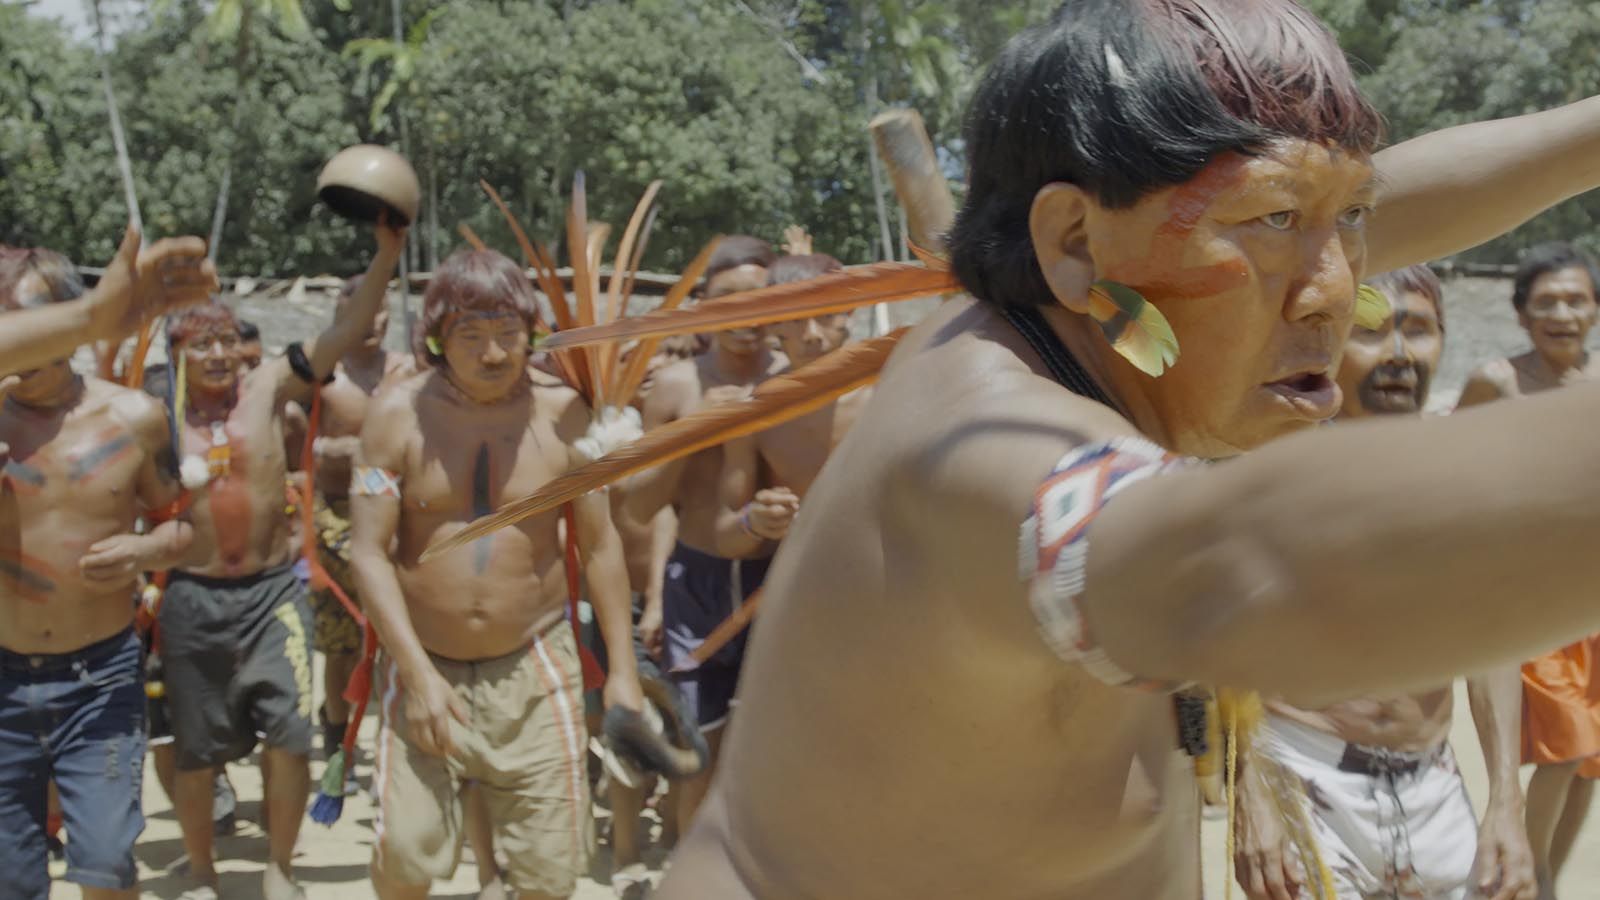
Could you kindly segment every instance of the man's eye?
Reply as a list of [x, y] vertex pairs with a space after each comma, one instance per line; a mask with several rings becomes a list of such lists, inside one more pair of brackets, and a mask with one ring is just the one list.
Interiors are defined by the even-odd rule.
[[1294, 227], [1297, 220], [1297, 214], [1290, 210], [1276, 212], [1260, 217], [1259, 221], [1275, 230], [1286, 231]]
[[1373, 209], [1369, 206], [1363, 205], [1346, 210], [1340, 217], [1340, 224], [1345, 227], [1354, 228], [1364, 227]]

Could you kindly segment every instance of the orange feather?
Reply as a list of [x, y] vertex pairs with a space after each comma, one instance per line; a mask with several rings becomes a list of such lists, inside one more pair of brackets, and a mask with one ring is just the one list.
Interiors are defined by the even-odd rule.
[[[641, 339], [635, 347], [619, 380], [619, 385], [614, 394], [619, 405], [631, 404], [647, 374], [649, 362], [661, 343], [661, 337]], [[657, 311], [670, 311], [678, 308], [692, 291], [709, 265], [711, 259], [721, 240], [719, 235], [707, 243], [683, 272], [678, 280], [665, 296]]]
[[[596, 307], [589, 262], [591, 232], [589, 227], [584, 173], [580, 170], [574, 175], [572, 196], [567, 213], [567, 247], [569, 260], [573, 270], [572, 285], [576, 301], [577, 322], [580, 327], [594, 326], [596, 322]], [[591, 377], [584, 395], [591, 406], [597, 408], [606, 404], [605, 385], [600, 372], [600, 361], [594, 348], [585, 348], [581, 355]], [[547, 343], [547, 349], [560, 349]]]
[[[635, 246], [639, 241], [647, 219], [651, 217], [654, 201], [663, 183], [658, 180], [650, 183], [634, 210], [619, 245], [608, 290], [608, 303], [605, 313], [605, 321], [616, 321], [624, 312], [625, 300], [624, 283], [632, 281], [631, 264], [635, 262]], [[601, 348], [602, 368], [609, 378], [608, 385], [611, 394], [615, 394], [619, 348], [613, 345]]]
[[959, 283], [947, 272], [934, 271], [920, 265], [888, 262], [852, 268], [806, 281], [769, 287], [704, 302], [684, 310], [660, 310], [615, 322], [556, 333], [547, 344], [553, 349], [586, 346], [598, 343], [650, 337], [658, 338], [757, 326], [847, 311], [876, 303], [893, 302], [960, 291]]
[[465, 223], [458, 224], [458, 231], [464, 240], [476, 251], [483, 251], [488, 249], [486, 245], [473, 230], [470, 226]]
[[518, 522], [555, 509], [568, 502], [635, 473], [711, 448], [734, 438], [757, 433], [812, 412], [876, 380], [894, 347], [908, 329], [901, 329], [887, 335], [841, 348], [795, 371], [776, 376], [758, 386], [749, 400], [716, 405], [647, 432], [639, 440], [555, 479], [529, 497], [514, 501], [425, 550], [420, 559], [425, 561]]

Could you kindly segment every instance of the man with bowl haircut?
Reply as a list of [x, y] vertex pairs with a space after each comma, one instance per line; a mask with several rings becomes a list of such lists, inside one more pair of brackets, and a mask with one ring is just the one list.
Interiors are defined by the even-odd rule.
[[190, 512], [197, 536], [185, 563], [171, 573], [159, 616], [167, 700], [177, 757], [174, 801], [198, 897], [216, 895], [212, 825], [212, 770], [249, 754], [263, 732], [269, 862], [264, 872], [263, 893], [268, 900], [286, 900], [299, 894], [292, 880], [292, 855], [309, 797], [308, 761], [313, 727], [311, 620], [303, 584], [292, 568], [300, 548], [292, 546], [283, 502], [287, 468], [284, 434], [287, 401], [304, 402], [329, 380], [338, 361], [369, 334], [404, 245], [404, 229], [378, 225], [377, 248], [361, 288], [320, 335], [242, 373], [238, 322], [227, 308], [215, 302], [175, 317], [170, 332], [186, 400], [180, 412], [184, 484], [201, 486]]
[[[1580, 388], [1464, 416], [1386, 419], [1319, 429], [1341, 406], [1335, 372], [1364, 277], [1465, 249], [1600, 181], [1600, 102], [1443, 131], [1376, 154], [1382, 129], [1327, 28], [1289, 0], [1074, 0], [1008, 45], [976, 91], [967, 133], [968, 191], [949, 242], [953, 271], [974, 299], [950, 301], [901, 339], [865, 413], [816, 481], [770, 570], [720, 774], [656, 895], [663, 900], [756, 897], [1004, 897], [1067, 900], [1195, 900], [1201, 888], [1192, 727], [1180, 732], [1173, 693], [1191, 683], [1266, 692], [1303, 706], [1425, 688], [1571, 639], [1600, 625], [1592, 585], [1600, 573], [1600, 388]], [[1498, 587], [1515, 584], [1541, 602], [1509, 605]]]
[[[588, 460], [573, 446], [588, 434], [591, 413], [576, 390], [531, 375], [529, 360], [536, 311], [533, 289], [520, 267], [496, 251], [461, 251], [444, 260], [427, 289], [417, 330], [418, 352], [433, 369], [377, 396], [368, 412], [351, 480], [352, 562], [358, 588], [385, 650], [377, 681], [383, 705], [375, 781], [378, 804], [371, 876], [380, 898], [425, 897], [433, 879], [451, 877], [464, 837], [462, 784], [473, 781], [494, 822], [496, 847], [507, 857], [503, 883], [524, 898], [567, 897], [588, 868], [591, 838], [581, 666], [572, 624], [566, 618], [567, 585], [559, 514], [537, 517], [424, 563], [418, 557], [428, 545]], [[606, 493], [594, 493], [574, 502], [574, 520], [590, 596], [611, 661], [604, 702], [638, 711], [642, 704], [632, 647], [628, 576]]]
[[[1542, 888], [1551, 892], [1565, 858], [1584, 823], [1592, 803], [1594, 779], [1600, 778], [1600, 636], [1592, 636], [1533, 658], [1523, 666], [1523, 716], [1522, 763], [1536, 765], [1527, 792], [1527, 830]], [[1552, 243], [1529, 249], [1513, 279], [1512, 305], [1534, 348], [1520, 356], [1489, 361], [1472, 374], [1464, 388], [1457, 408], [1529, 395], [1594, 379], [1600, 366], [1585, 347], [1600, 310], [1596, 300], [1600, 269], [1589, 255], [1566, 243]]]
[[[73, 372], [67, 345], [60, 359], [7, 378], [0, 388], [0, 497], [0, 729], [0, 820], [8, 824], [0, 855], [6, 897], [42, 900], [50, 894], [46, 829], [48, 784], [56, 784], [70, 840], [66, 849], [66, 880], [77, 883], [88, 898], [136, 897], [137, 869], [132, 849], [144, 826], [141, 799], [145, 728], [141, 641], [133, 626], [138, 574], [167, 566], [181, 558], [193, 536], [189, 524], [171, 518], [144, 534], [134, 534], [136, 519], [167, 508], [180, 494], [168, 420], [160, 403], [141, 392]], [[70, 261], [53, 251], [30, 248], [0, 255], [0, 315], [83, 303], [87, 291]], [[164, 302], [163, 295], [204, 297], [215, 281], [203, 277], [176, 291], [163, 284], [154, 267], [137, 263], [138, 241], [131, 234], [89, 303], [137, 308]], [[190, 252], [203, 256], [203, 244], [195, 239]]]
[[[1262, 749], [1307, 784], [1307, 808], [1340, 900], [1387, 897], [1534, 899], [1538, 890], [1525, 827], [1518, 769], [1522, 679], [1514, 665], [1468, 679], [1468, 693], [1490, 777], [1486, 815], [1479, 826], [1448, 739], [1455, 696], [1450, 684], [1424, 692], [1360, 697], [1313, 709], [1271, 701]], [[1342, 358], [1337, 380], [1343, 395], [1340, 423], [1378, 416], [1422, 414], [1444, 346], [1442, 287], [1431, 269], [1419, 264], [1385, 274], [1370, 283], [1386, 295], [1391, 311], [1377, 328], [1355, 327]], [[1292, 855], [1264, 784], [1248, 771], [1239, 786], [1240, 839], [1235, 849], [1236, 879], [1251, 900], [1287, 900], [1306, 890], [1303, 863]]]

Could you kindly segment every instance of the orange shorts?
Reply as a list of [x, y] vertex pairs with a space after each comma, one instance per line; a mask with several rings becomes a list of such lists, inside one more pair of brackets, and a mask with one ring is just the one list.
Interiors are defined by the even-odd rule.
[[1540, 656], [1522, 665], [1523, 699], [1522, 759], [1525, 764], [1551, 764], [1587, 759], [1579, 773], [1585, 777], [1600, 778], [1600, 634]]

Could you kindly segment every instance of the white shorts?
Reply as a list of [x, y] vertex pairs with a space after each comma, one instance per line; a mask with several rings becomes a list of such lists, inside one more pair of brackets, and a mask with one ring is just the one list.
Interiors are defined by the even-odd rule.
[[1477, 823], [1457, 764], [1448, 743], [1423, 754], [1396, 754], [1376, 748], [1353, 748], [1377, 757], [1418, 766], [1406, 774], [1376, 774], [1340, 768], [1352, 746], [1334, 736], [1273, 716], [1262, 729], [1261, 748], [1303, 780], [1320, 851], [1332, 873], [1339, 900], [1464, 900], [1477, 847]]

